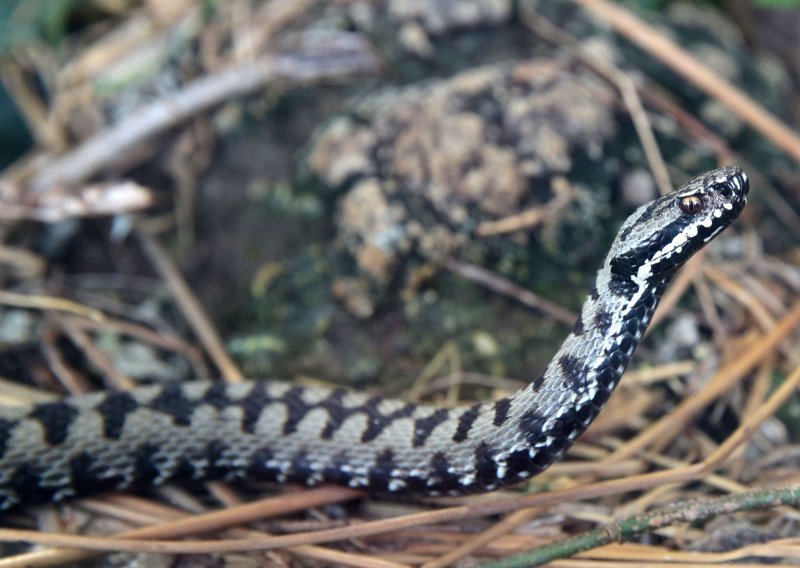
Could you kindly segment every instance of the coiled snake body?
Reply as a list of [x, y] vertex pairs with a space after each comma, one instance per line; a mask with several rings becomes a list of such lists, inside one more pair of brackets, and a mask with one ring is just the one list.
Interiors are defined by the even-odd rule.
[[391, 493], [457, 494], [489, 490], [520, 481], [544, 470], [568, 448], [598, 414], [621, 377], [672, 275], [688, 258], [733, 221], [747, 202], [748, 181], [741, 168], [729, 167], [701, 174], [674, 192], [639, 208], [622, 226], [586, 300], [576, 324], [544, 372], [524, 388], [505, 399], [459, 408], [438, 408], [350, 392], [252, 381], [240, 384], [174, 382], [125, 392], [99, 393], [26, 407], [0, 408], [0, 508], [61, 499], [105, 489], [148, 486], [180, 478], [326, 481]]

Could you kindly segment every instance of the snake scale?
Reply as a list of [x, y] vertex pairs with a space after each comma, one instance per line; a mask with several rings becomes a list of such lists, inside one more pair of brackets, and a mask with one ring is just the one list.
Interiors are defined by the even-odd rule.
[[145, 487], [180, 479], [238, 479], [341, 483], [379, 493], [456, 494], [491, 490], [524, 480], [544, 470], [568, 448], [598, 414], [621, 377], [671, 277], [682, 264], [734, 220], [745, 206], [750, 183], [740, 167], [726, 167], [697, 176], [675, 191], [638, 208], [622, 226], [589, 293], [576, 324], [544, 372], [515, 394], [501, 400], [454, 408], [426, 406], [349, 391], [253, 381], [238, 384], [175, 382], [138, 388], [128, 392], [98, 393], [34, 405], [0, 408], [0, 508], [59, 500], [102, 490]]

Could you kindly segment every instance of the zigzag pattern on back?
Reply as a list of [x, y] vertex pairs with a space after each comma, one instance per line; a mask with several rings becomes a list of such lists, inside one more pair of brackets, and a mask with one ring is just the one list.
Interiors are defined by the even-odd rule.
[[451, 409], [420, 405], [353, 392], [252, 381], [240, 384], [202, 383], [171, 383], [115, 393], [99, 393], [28, 407], [0, 408], [0, 508], [56, 500], [102, 490], [149, 486], [179, 479], [246, 479], [337, 483], [391, 493], [458, 494], [489, 490], [518, 482], [544, 470], [572, 444], [600, 411], [618, 383], [672, 275], [690, 257], [736, 218], [746, 203], [749, 184], [742, 170], [731, 166], [700, 175], [676, 191], [636, 210], [623, 224], [583, 306], [575, 326], [543, 373], [523, 389], [502, 400]]

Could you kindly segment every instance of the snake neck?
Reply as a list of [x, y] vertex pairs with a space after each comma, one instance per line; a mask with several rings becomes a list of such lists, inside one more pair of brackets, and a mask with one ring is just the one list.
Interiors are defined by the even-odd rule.
[[481, 483], [480, 474], [473, 481], [476, 490], [512, 484], [541, 472], [559, 458], [586, 429], [602, 408], [617, 385], [647, 327], [671, 277], [650, 282], [628, 285], [615, 280], [607, 265], [601, 269], [572, 330], [546, 369], [529, 385], [508, 398], [494, 403], [496, 434], [477, 445], [485, 449], [483, 459], [476, 459], [476, 469], [488, 483]]

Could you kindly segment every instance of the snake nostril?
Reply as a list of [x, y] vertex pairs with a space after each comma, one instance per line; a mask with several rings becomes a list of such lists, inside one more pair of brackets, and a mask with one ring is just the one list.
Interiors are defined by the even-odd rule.
[[719, 185], [718, 190], [720, 194], [721, 194], [723, 198], [728, 199], [732, 196], [733, 191], [731, 187], [728, 183], [724, 183]]

